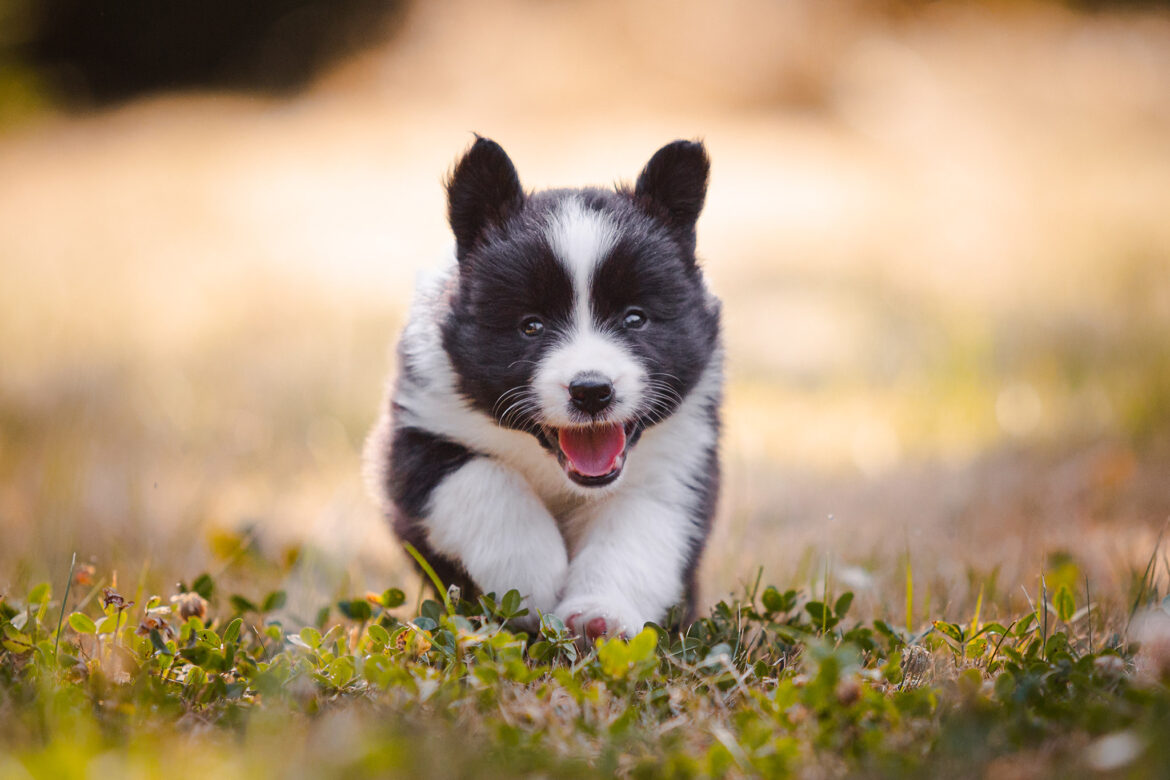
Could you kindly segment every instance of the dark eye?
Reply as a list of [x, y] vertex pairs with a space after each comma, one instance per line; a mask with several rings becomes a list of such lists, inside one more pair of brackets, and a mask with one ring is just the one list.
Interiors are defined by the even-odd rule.
[[642, 310], [635, 308], [631, 308], [626, 313], [623, 319], [623, 327], [631, 329], [639, 329], [645, 326], [648, 321], [646, 314]]
[[542, 321], [537, 317], [525, 317], [520, 324], [520, 330], [525, 336], [533, 338], [541, 336], [543, 334], [545, 327]]

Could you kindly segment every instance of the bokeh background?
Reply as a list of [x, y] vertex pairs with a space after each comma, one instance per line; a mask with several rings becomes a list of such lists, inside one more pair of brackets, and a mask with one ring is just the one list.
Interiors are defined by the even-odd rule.
[[258, 2], [0, 0], [0, 591], [20, 591], [29, 580], [63, 579], [73, 552], [109, 576], [157, 587], [199, 574], [278, 580], [306, 611], [341, 593], [418, 583], [362, 486], [360, 446], [375, 417], [416, 273], [435, 266], [449, 244], [440, 178], [477, 131], [504, 144], [529, 188], [631, 180], [656, 148], [677, 137], [706, 139], [715, 167], [698, 239], [711, 285], [725, 300], [728, 371], [724, 502], [703, 570], [707, 596], [717, 598], [755, 579], [818, 589], [826, 575], [857, 592], [861, 606], [901, 614], [909, 576], [921, 614], [962, 616], [982, 590], [989, 609], [1020, 608], [1046, 573], [1121, 599], [1151, 557], [1164, 577], [1157, 540], [1170, 515], [1170, 19], [1166, 3], [912, 2], [789, 0], [503, 0], [265, 0]]

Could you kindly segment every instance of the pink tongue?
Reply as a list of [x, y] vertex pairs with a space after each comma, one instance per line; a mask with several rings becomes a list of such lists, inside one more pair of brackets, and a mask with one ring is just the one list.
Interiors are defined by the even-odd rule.
[[625, 449], [626, 438], [623, 426], [618, 424], [578, 428], [563, 428], [559, 430], [559, 445], [575, 471], [584, 476], [602, 476], [612, 471], [618, 458]]

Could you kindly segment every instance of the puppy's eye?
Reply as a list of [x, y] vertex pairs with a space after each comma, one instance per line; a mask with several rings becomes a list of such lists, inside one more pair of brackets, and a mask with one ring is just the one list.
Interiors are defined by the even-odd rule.
[[541, 336], [546, 328], [543, 323], [538, 317], [527, 317], [520, 323], [520, 330], [525, 336], [533, 338]]
[[646, 314], [641, 309], [631, 308], [626, 313], [623, 319], [623, 327], [630, 329], [639, 329], [645, 326], [648, 321]]

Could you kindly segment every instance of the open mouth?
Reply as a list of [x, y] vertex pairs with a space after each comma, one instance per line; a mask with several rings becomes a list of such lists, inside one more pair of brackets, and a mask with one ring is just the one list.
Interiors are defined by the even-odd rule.
[[568, 477], [577, 484], [584, 486], [604, 486], [614, 481], [620, 475], [625, 462], [629, 441], [627, 426], [620, 423], [607, 423], [587, 426], [561, 428], [556, 431], [556, 440], [558, 447], [558, 458]]

